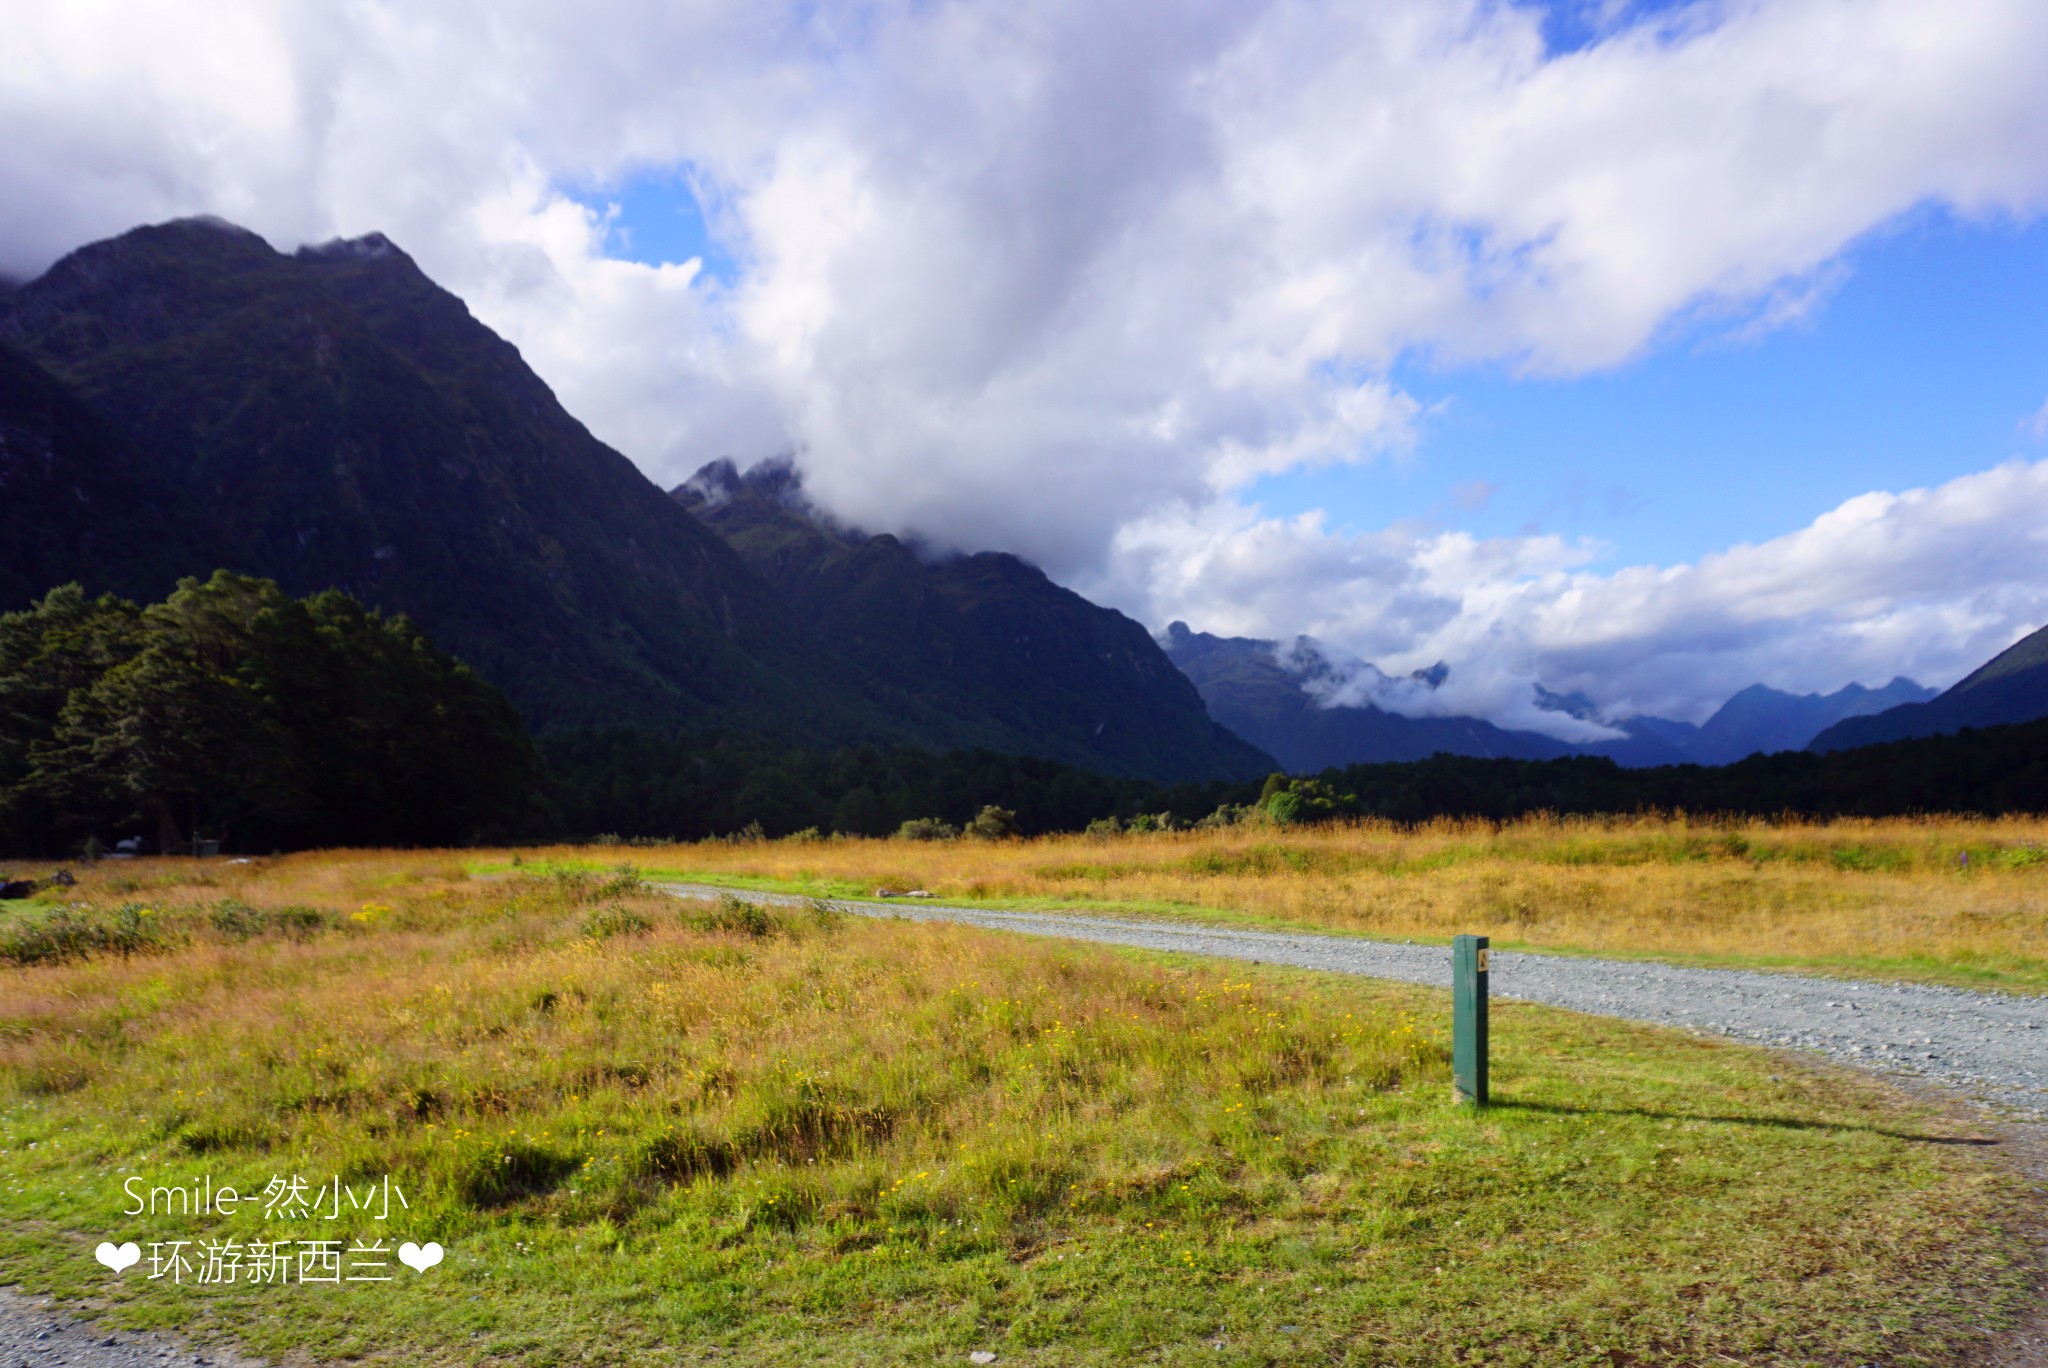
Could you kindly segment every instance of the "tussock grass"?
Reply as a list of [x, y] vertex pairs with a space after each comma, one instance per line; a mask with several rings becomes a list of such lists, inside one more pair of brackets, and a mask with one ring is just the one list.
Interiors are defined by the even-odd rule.
[[[105, 1302], [130, 1323], [209, 1327], [261, 1350], [404, 1363], [948, 1361], [987, 1347], [1011, 1362], [1454, 1362], [1931, 1361], [2011, 1302], [2020, 1278], [1996, 1224], [2005, 1186], [1953, 1130], [1864, 1080], [1805, 1071], [1746, 1049], [1504, 1003], [1496, 1019], [1496, 1086], [1506, 1104], [1475, 1117], [1449, 1106], [1442, 994], [1269, 969], [1198, 964], [972, 931], [652, 895], [631, 867], [469, 876], [452, 856], [366, 852], [231, 865], [152, 861], [90, 871], [68, 895], [74, 916], [119, 897], [150, 911], [159, 941], [0, 965], [0, 1278]], [[386, 1286], [250, 1289], [109, 1278], [89, 1257], [96, 1241], [287, 1235], [441, 1240], [448, 1262]], [[185, 1186], [202, 1177], [252, 1193], [290, 1173], [363, 1185], [390, 1174], [412, 1203], [387, 1227], [123, 1214], [123, 1180]]]
[[[1444, 938], [1462, 932], [1486, 934], [1505, 947], [1805, 969], [2032, 992], [2048, 991], [2048, 819], [1911, 819], [1773, 823], [1656, 818], [1528, 819], [1504, 825], [1443, 821], [1412, 829], [1369, 823], [1283, 830], [1269, 827], [1002, 842], [710, 842], [641, 852], [650, 863], [680, 874], [865, 897], [879, 887], [928, 889], [939, 897], [1022, 906], [1094, 907], [1300, 926], [1393, 937]], [[566, 848], [527, 857], [574, 863], [595, 853]]]

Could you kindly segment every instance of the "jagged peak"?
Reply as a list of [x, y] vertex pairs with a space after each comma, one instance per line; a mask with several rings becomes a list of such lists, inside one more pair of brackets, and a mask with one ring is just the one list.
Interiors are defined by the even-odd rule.
[[686, 480], [670, 489], [671, 496], [691, 509], [719, 507], [730, 501], [741, 487], [741, 475], [734, 461], [728, 457], [720, 457], [705, 464]]
[[383, 232], [373, 231], [354, 238], [335, 238], [323, 243], [301, 246], [296, 254], [301, 260], [316, 261], [349, 260], [371, 260], [392, 257], [410, 260]]
[[790, 511], [825, 530], [841, 531], [835, 522], [813, 506], [803, 492], [803, 478], [791, 454], [784, 453], [757, 462], [742, 472], [733, 458], [722, 456], [704, 464], [693, 475], [670, 491], [672, 497], [694, 512], [718, 509], [745, 494]]

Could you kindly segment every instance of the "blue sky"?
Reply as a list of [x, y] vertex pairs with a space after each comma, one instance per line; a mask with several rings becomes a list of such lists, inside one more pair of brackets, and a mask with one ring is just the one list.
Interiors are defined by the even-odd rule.
[[564, 184], [560, 191], [608, 221], [603, 250], [613, 258], [653, 266], [699, 260], [707, 278], [728, 284], [737, 277], [739, 266], [711, 228], [697, 187], [708, 183], [686, 164], [677, 168], [636, 174], [611, 185], [592, 187]]
[[[1411, 358], [1395, 370], [1401, 386], [1431, 407], [1413, 453], [1360, 466], [1327, 467], [1263, 479], [1249, 494], [1269, 512], [1288, 515], [1321, 508], [1336, 523], [1374, 528], [1400, 516], [1430, 519], [1493, 537], [1538, 531], [1596, 538], [1612, 547], [1611, 562], [1672, 564], [1729, 546], [1782, 536], [1857, 494], [1935, 485], [2018, 456], [2040, 459], [2044, 443], [2021, 425], [2048, 403], [2048, 224], [1969, 223], [1930, 211], [1873, 232], [1843, 258], [1844, 278], [1803, 321], [1748, 338], [1728, 325], [1694, 324], [1618, 370], [1566, 379], [1517, 378], [1505, 367], [1435, 369]], [[1482, 509], [1468, 507], [1481, 485], [1493, 489]]]

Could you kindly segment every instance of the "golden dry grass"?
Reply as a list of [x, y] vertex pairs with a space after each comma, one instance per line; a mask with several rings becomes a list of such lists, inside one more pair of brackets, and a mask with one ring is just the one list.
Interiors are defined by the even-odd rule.
[[[1713, 1042], [1506, 1003], [1495, 1022], [1497, 1107], [1478, 1117], [1448, 1104], [1441, 993], [1288, 971], [1184, 963], [962, 929], [683, 902], [647, 893], [611, 852], [603, 870], [474, 874], [454, 852], [314, 854], [253, 863], [143, 861], [92, 868], [60, 901], [0, 910], [0, 1131], [0, 1278], [112, 1305], [133, 1323], [212, 1327], [262, 1351], [391, 1363], [955, 1362], [979, 1346], [1050, 1365], [1196, 1356], [1217, 1364], [1443, 1362], [1778, 1361], [1944, 1355], [2011, 1302], [2020, 1277], [1996, 1223], [2009, 1186], [1948, 1128], [1873, 1084]], [[89, 1256], [94, 1240], [362, 1234], [325, 1227], [123, 1219], [123, 1180], [232, 1183], [247, 1193], [283, 1173], [397, 1178], [414, 1205], [390, 1239], [441, 1239], [450, 1257], [432, 1276], [340, 1293], [110, 1280]], [[1257, 845], [1123, 842], [1102, 849], [1129, 858], [1268, 857]], [[874, 845], [802, 849], [941, 861], [991, 852]], [[1000, 848], [1001, 858], [1075, 857], [1071, 841]], [[798, 846], [683, 851], [765, 860]]]
[[[857, 840], [699, 844], [633, 852], [643, 862], [682, 873], [862, 895], [880, 886], [927, 889], [940, 898], [1234, 917], [1391, 937], [1444, 938], [1462, 932], [1492, 935], [1499, 946], [1786, 966], [2048, 992], [2048, 819], [1909, 819], [1774, 823], [1695, 821], [1680, 817], [1436, 823], [1413, 829], [1367, 823], [1287, 830], [1256, 827], [1104, 837], [1063, 836], [1016, 842]], [[571, 861], [616, 858], [615, 852], [563, 849], [527, 854], [529, 859]]]

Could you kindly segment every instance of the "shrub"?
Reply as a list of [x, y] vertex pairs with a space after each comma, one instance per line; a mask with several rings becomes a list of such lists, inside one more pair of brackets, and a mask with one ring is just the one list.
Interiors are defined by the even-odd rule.
[[89, 906], [76, 909], [61, 906], [43, 915], [19, 917], [0, 932], [0, 957], [24, 965], [83, 959], [107, 952], [122, 955], [163, 952], [176, 944], [178, 938], [167, 930], [156, 910], [133, 902], [109, 911]]
[[915, 818], [903, 822], [896, 832], [897, 839], [917, 841], [936, 841], [953, 839], [959, 835], [958, 829], [940, 819], [934, 818]]
[[267, 922], [262, 912], [235, 899], [227, 898], [214, 904], [209, 917], [210, 924], [217, 933], [239, 940], [245, 940], [261, 933]]
[[612, 899], [636, 895], [645, 891], [645, 883], [638, 868], [629, 862], [615, 866], [613, 873], [597, 885], [595, 896], [599, 898]]
[[688, 923], [700, 930], [732, 932], [756, 938], [766, 938], [777, 931], [777, 920], [767, 909], [729, 894], [723, 894], [707, 907], [693, 912], [686, 903], [684, 917]]
[[209, 913], [209, 923], [215, 932], [236, 940], [245, 940], [267, 934], [280, 934], [302, 939], [322, 929], [330, 919], [321, 909], [302, 905], [293, 905], [275, 909], [257, 909], [231, 897], [214, 903]]
[[595, 909], [584, 921], [582, 930], [585, 937], [595, 940], [606, 940], [617, 936], [642, 934], [650, 930], [653, 924], [642, 915], [621, 904], [610, 904]]
[[1132, 817], [1124, 829], [1132, 832], [1174, 831], [1184, 829], [1184, 824], [1170, 812], [1141, 813]]
[[304, 905], [290, 905], [270, 910], [267, 915], [271, 928], [280, 933], [295, 938], [305, 938], [324, 928], [331, 919], [330, 914], [322, 909]]
[[1018, 834], [1015, 812], [992, 804], [983, 807], [967, 828], [967, 833], [978, 838], [995, 840], [1015, 838]]

